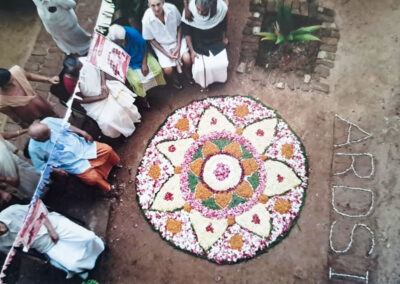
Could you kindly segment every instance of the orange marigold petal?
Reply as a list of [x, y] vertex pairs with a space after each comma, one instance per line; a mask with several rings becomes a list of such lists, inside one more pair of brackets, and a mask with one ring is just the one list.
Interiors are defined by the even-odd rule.
[[258, 203], [266, 204], [268, 202], [269, 198], [267, 195], [263, 194], [261, 196], [260, 194], [258, 201], [260, 202]]
[[244, 198], [248, 198], [252, 197], [254, 192], [251, 186], [247, 181], [244, 181], [235, 189], [235, 193], [239, 196]]
[[154, 179], [158, 179], [160, 177], [161, 171], [161, 167], [160, 169], [159, 165], [155, 164], [156, 165], [151, 166], [148, 173], [149, 176]]
[[237, 158], [241, 158], [242, 156], [242, 150], [239, 143], [235, 142], [232, 143], [226, 146], [223, 150], [223, 151], [228, 153]]
[[234, 234], [236, 235], [232, 236], [229, 242], [232, 249], [239, 250], [242, 248], [243, 244], [243, 237], [239, 234]]
[[205, 200], [211, 197], [213, 194], [204, 184], [200, 183], [196, 186], [195, 193], [195, 198], [198, 199]]
[[252, 159], [248, 159], [241, 161], [241, 163], [245, 173], [245, 175], [250, 175], [258, 169], [258, 164], [254, 158]]
[[191, 163], [190, 164], [189, 166], [191, 170], [195, 175], [199, 176], [200, 174], [203, 163], [203, 159], [199, 158], [197, 159]]
[[243, 133], [243, 129], [241, 128], [237, 128], [235, 132], [237, 133], [235, 134], [242, 135]]
[[291, 159], [294, 153], [293, 145], [291, 144], [284, 144], [281, 149], [281, 153], [283, 157], [284, 156], [287, 159]]
[[166, 229], [173, 234], [177, 234], [177, 233], [181, 232], [182, 228], [182, 222], [179, 220], [169, 218], [166, 223]]
[[240, 105], [235, 108], [235, 115], [238, 117], [242, 118], [248, 115], [249, 111], [248, 107], [245, 105]]
[[181, 168], [182, 167], [178, 166], [174, 168], [174, 173], [176, 174], [180, 174], [181, 172]]
[[231, 201], [233, 196], [231, 191], [227, 193], [218, 193], [214, 195], [215, 200], [218, 205], [223, 208], [226, 208], [229, 204]]
[[227, 222], [228, 226], [231, 226], [235, 224], [235, 217], [233, 216], [231, 216], [227, 218]]
[[213, 143], [209, 141], [208, 141], [204, 144], [203, 148], [202, 153], [203, 151], [203, 156], [206, 157], [210, 155], [215, 154], [219, 152], [220, 152], [219, 148]]
[[179, 119], [175, 126], [175, 128], [176, 128], [181, 131], [188, 131], [189, 129], [189, 120], [186, 118], [181, 118], [183, 119]]
[[194, 133], [190, 136], [195, 140], [197, 140], [199, 138], [199, 134], [198, 133]]
[[274, 210], [281, 214], [285, 214], [289, 212], [291, 208], [291, 202], [287, 200], [282, 199], [278, 199], [280, 200], [277, 200], [274, 206]]
[[192, 209], [190, 204], [186, 203], [185, 203], [183, 208], [186, 212], [190, 212], [191, 210]]
[[261, 159], [264, 161], [265, 161], [269, 158], [265, 155], [261, 155]]

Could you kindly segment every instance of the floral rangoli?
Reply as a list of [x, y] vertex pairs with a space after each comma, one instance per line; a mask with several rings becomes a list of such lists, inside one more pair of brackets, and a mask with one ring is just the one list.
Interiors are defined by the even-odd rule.
[[193, 102], [170, 115], [149, 143], [137, 173], [136, 186], [139, 204], [151, 225], [160, 232], [161, 236], [178, 248], [218, 263], [234, 263], [240, 260], [249, 259], [260, 253], [264, 252], [287, 234], [300, 212], [304, 199], [307, 186], [307, 162], [304, 149], [299, 139], [286, 123], [276, 112], [251, 98], [239, 96], [215, 97]]

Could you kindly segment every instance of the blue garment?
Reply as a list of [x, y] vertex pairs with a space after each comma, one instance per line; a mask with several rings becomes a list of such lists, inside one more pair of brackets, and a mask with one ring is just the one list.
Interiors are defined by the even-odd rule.
[[146, 52], [146, 42], [143, 38], [141, 34], [135, 29], [131, 27], [127, 26], [122, 27], [124, 28], [126, 32], [125, 39], [126, 43], [125, 47], [123, 47], [126, 52], [131, 56], [131, 59], [129, 65], [132, 69], [141, 69], [142, 63], [142, 61]]
[[[79, 136], [71, 131], [66, 132], [69, 135], [59, 135], [62, 129], [62, 119], [50, 117], [47, 117], [40, 122], [46, 124], [51, 130], [50, 138], [46, 141], [42, 142], [31, 139], [30, 140], [28, 148], [31, 160], [37, 172], [41, 172], [49, 158], [50, 151], [52, 150], [57, 139], [57, 144], [64, 148], [62, 150], [58, 150], [60, 155], [59, 160], [60, 164], [59, 168], [63, 169], [72, 174], [80, 174], [88, 170], [91, 166], [88, 160], [97, 158], [97, 148], [95, 143], [86, 142], [84, 138]], [[70, 124], [69, 123], [65, 126], [69, 128]]]

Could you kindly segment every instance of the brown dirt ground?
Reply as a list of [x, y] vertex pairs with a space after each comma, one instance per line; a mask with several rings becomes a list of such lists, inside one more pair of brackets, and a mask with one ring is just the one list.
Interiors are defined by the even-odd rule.
[[[201, 283], [219, 282], [224, 283], [328, 283], [328, 270], [331, 266], [335, 271], [349, 274], [364, 275], [368, 269], [371, 283], [395, 282], [400, 280], [398, 272], [399, 255], [398, 250], [398, 228], [393, 221], [398, 220], [398, 193], [394, 190], [398, 184], [396, 172], [399, 162], [398, 140], [400, 91], [399, 78], [399, 54], [398, 50], [399, 22], [394, 20], [400, 16], [399, 1], [389, 0], [378, 3], [372, 0], [340, 1], [325, 1], [327, 6], [334, 8], [337, 13], [336, 20], [341, 33], [337, 58], [331, 77], [327, 81], [333, 89], [329, 95], [309, 93], [281, 91], [251, 80], [251, 75], [238, 75], [234, 70], [238, 62], [241, 32], [247, 16], [248, 0], [239, 0], [230, 2], [231, 19], [229, 35], [230, 41], [229, 53], [230, 63], [229, 81], [223, 85], [213, 86], [208, 95], [240, 94], [256, 97], [279, 112], [300, 136], [306, 147], [311, 166], [309, 190], [305, 204], [298, 223], [287, 238], [267, 253], [244, 263], [227, 266], [219, 266], [181, 252], [171, 247], [154, 232], [141, 214], [135, 199], [134, 185], [128, 188], [115, 207], [109, 227], [110, 256], [100, 267], [99, 280], [103, 283]], [[143, 123], [137, 131], [121, 149], [124, 163], [132, 169], [132, 175], [125, 171], [119, 178], [125, 181], [132, 180], [147, 143], [157, 128], [172, 111], [206, 95], [200, 93], [198, 88], [187, 88], [179, 93], [159, 92], [151, 96], [152, 110], [143, 114]], [[374, 133], [374, 137], [353, 147], [344, 148], [337, 152], [370, 152], [375, 155], [376, 175], [370, 180], [362, 181], [348, 175], [344, 178], [332, 177], [332, 172], [345, 169], [348, 162], [333, 157], [333, 143], [343, 138], [346, 128], [333, 118], [336, 113], [356, 123], [366, 130]], [[376, 208], [371, 216], [358, 220], [342, 218], [332, 210], [330, 186], [336, 184], [370, 188], [376, 193]], [[366, 256], [370, 243], [369, 234], [362, 230], [356, 230], [354, 245], [348, 254], [340, 255], [333, 253], [329, 247], [329, 230], [333, 220], [339, 221], [332, 237], [336, 249], [344, 249], [348, 242], [351, 229], [355, 223], [366, 223], [375, 233], [376, 248], [371, 257]], [[369, 207], [368, 195], [360, 197], [348, 195], [343, 202], [361, 210]], [[360, 160], [356, 166], [364, 172], [368, 171], [368, 161]]]

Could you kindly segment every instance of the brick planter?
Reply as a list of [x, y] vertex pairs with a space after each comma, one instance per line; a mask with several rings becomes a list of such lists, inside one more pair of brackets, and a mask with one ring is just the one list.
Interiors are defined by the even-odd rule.
[[[312, 18], [322, 22], [322, 27], [320, 31], [321, 37], [321, 45], [316, 60], [315, 68], [311, 74], [300, 75], [299, 72], [283, 72], [278, 69], [265, 71], [268, 73], [266, 83], [272, 85], [278, 89], [289, 89], [293, 91], [297, 89], [307, 92], [312, 91], [325, 93], [329, 93], [329, 85], [321, 82], [321, 78], [327, 78], [330, 73], [330, 69], [334, 67], [334, 62], [336, 55], [337, 46], [340, 36], [340, 34], [334, 22], [334, 10], [323, 7], [313, 0], [309, 1], [305, 0], [284, 0], [284, 5], [291, 5], [293, 14]], [[265, 13], [276, 13], [275, 0], [251, 0], [250, 5], [250, 9], [251, 15], [248, 19], [242, 33], [243, 33], [240, 56], [240, 62], [237, 68], [237, 72], [242, 73], [251, 73], [255, 65], [259, 47], [260, 37], [253, 34], [261, 31], [261, 27]]]

